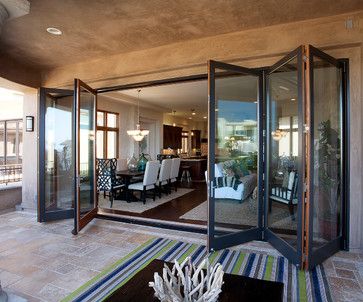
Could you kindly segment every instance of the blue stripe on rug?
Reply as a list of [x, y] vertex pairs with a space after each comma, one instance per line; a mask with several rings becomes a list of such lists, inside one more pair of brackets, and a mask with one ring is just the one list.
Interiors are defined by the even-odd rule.
[[163, 256], [161, 260], [165, 260], [164, 261], [171, 255], [182, 245], [183, 245], [183, 242], [178, 242], [172, 249]]
[[243, 275], [248, 276], [249, 276], [250, 272], [251, 272], [252, 266], [256, 256], [256, 254], [250, 254], [249, 258], [248, 259], [246, 267], [244, 272]]
[[284, 259], [283, 257], [279, 257], [278, 260], [278, 272], [276, 281], [281, 282], [283, 282], [284, 266]]
[[314, 267], [311, 273], [312, 276], [314, 297], [314, 301], [319, 302], [321, 302], [322, 301], [321, 296], [319, 282], [317, 274], [317, 269], [315, 268]]

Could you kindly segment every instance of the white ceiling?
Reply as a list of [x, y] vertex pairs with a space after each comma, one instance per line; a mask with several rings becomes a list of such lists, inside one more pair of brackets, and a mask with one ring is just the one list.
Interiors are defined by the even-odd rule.
[[[201, 81], [185, 82], [142, 88], [140, 94], [140, 106], [154, 109], [172, 115], [175, 109], [175, 116], [186, 118], [192, 117], [195, 120], [203, 120], [203, 117], [208, 115], [208, 85], [207, 80], [199, 80]], [[258, 78], [254, 76], [241, 76], [216, 79], [216, 96], [218, 99], [249, 102], [256, 102], [258, 95]], [[272, 93], [274, 99], [289, 99], [292, 97], [296, 98], [296, 72], [283, 72], [275, 75], [273, 79], [274, 83]], [[137, 89], [132, 89], [106, 93], [102, 94], [125, 102], [136, 104], [138, 95]], [[191, 115], [193, 108], [195, 111], [196, 115]]]
[[[141, 106], [149, 105], [163, 110], [171, 115], [175, 109], [175, 115], [186, 118], [191, 117], [195, 120], [203, 120], [203, 116], [207, 116], [208, 106], [208, 85], [207, 80], [199, 80], [201, 81], [186, 82], [142, 88], [140, 94], [140, 102]], [[234, 100], [255, 101], [257, 90], [257, 82], [255, 77], [245, 76], [244, 77], [238, 76], [238, 77], [219, 79], [216, 84], [216, 93], [219, 98]], [[123, 90], [117, 92], [121, 99], [125, 97], [137, 100], [137, 89]], [[195, 110], [196, 115], [192, 116], [192, 109]], [[112, 93], [114, 97], [117, 94]]]

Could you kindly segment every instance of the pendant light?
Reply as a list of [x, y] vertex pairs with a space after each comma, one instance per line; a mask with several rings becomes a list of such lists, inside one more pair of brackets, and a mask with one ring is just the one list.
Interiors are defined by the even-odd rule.
[[127, 133], [128, 135], [133, 137], [134, 140], [138, 142], [142, 141], [145, 136], [149, 134], [149, 130], [142, 130], [140, 127], [140, 112], [139, 97], [141, 89], [139, 89], [137, 90], [138, 94], [138, 109], [137, 120], [136, 129], [134, 130], [128, 130]]

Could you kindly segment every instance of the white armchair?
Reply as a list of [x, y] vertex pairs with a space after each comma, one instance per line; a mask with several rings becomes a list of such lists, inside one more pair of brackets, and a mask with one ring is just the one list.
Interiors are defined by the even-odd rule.
[[[230, 199], [237, 200], [241, 203], [253, 190], [256, 186], [257, 182], [256, 175], [254, 174], [252, 175], [248, 175], [242, 178], [242, 182], [238, 185], [237, 190], [231, 187], [223, 187], [215, 188], [215, 199]], [[221, 164], [215, 164], [215, 177], [224, 177], [223, 172]], [[208, 176], [208, 175], [206, 170], [205, 175], [206, 181]]]

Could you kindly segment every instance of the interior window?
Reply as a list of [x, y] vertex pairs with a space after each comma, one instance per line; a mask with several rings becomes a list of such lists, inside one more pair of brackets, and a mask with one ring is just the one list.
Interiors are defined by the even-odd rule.
[[182, 133], [182, 153], [188, 153], [188, 147], [189, 149], [188, 142], [188, 132], [184, 131]]
[[99, 110], [97, 113], [97, 158], [117, 158], [118, 156], [119, 133], [118, 120], [118, 113], [103, 111]]

